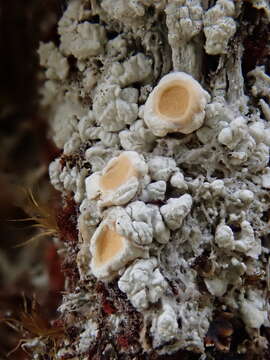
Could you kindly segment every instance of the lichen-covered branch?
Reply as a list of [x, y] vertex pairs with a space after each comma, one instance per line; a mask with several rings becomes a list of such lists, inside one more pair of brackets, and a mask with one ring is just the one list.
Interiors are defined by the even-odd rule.
[[76, 204], [77, 242], [63, 242], [63, 253], [73, 276], [67, 277], [66, 292], [59, 310], [66, 329], [74, 328], [71, 334], [57, 343], [56, 358], [97, 359], [167, 359], [176, 354], [198, 359], [221, 359], [225, 352], [238, 359], [268, 359], [267, 344], [269, 338], [268, 285], [270, 182], [269, 149], [270, 141], [269, 38], [251, 69], [247, 66], [251, 54], [250, 36], [258, 24], [270, 28], [268, 1], [196, 0], [71, 0], [59, 23], [60, 44], [41, 44], [39, 51], [41, 65], [45, 68], [46, 79], [42, 89], [44, 106], [50, 117], [52, 138], [63, 153], [49, 165], [51, 182], [64, 196], [72, 196]]

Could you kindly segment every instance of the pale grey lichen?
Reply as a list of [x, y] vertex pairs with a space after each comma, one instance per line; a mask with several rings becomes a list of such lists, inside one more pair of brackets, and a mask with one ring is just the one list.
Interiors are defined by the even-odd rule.
[[148, 165], [151, 178], [156, 181], [168, 181], [173, 172], [176, 170], [176, 165], [175, 160], [167, 157], [156, 156], [154, 157], [149, 159]]
[[270, 79], [269, 75], [266, 74], [265, 70], [265, 66], [257, 66], [256, 68], [248, 73], [248, 76], [253, 77], [255, 78], [255, 82], [252, 87], [251, 90], [253, 95], [256, 96], [264, 96], [268, 98], [270, 101], [270, 92], [269, 87], [270, 83]]
[[46, 68], [47, 68], [46, 73], [45, 73], [47, 78], [49, 79], [56, 80], [64, 80], [67, 76], [69, 69], [68, 61], [67, 61], [66, 57], [64, 57], [52, 42], [46, 44], [41, 42], [38, 52], [40, 59], [40, 64]]
[[140, 153], [146, 151], [146, 152], [151, 151], [154, 145], [154, 142], [156, 138], [153, 134], [144, 124], [142, 120], [136, 120], [129, 128], [129, 130], [124, 130], [119, 133], [119, 137], [121, 145], [125, 150], [130, 150], [140, 152]]
[[236, 239], [235, 246], [235, 250], [241, 252], [245, 253], [248, 256], [258, 259], [258, 257], [261, 253], [261, 244], [259, 240], [255, 238], [254, 233], [254, 231], [251, 225], [248, 221], [243, 221], [241, 224], [241, 231], [238, 238]]
[[97, 142], [96, 144], [86, 150], [85, 154], [85, 158], [90, 164], [92, 168], [92, 172], [95, 172], [103, 170], [103, 169], [112, 156], [112, 151], [105, 147], [101, 142]]
[[166, 186], [166, 182], [161, 180], [162, 181], [159, 181], [151, 183], [148, 185], [146, 187], [142, 192], [141, 199], [145, 202], [151, 202], [161, 200], [161, 201], [165, 199]]
[[63, 187], [61, 182], [59, 178], [60, 174], [62, 170], [62, 167], [60, 159], [59, 158], [50, 163], [49, 168], [49, 174], [51, 182], [55, 189], [59, 190], [59, 191], [63, 190]]
[[180, 228], [184, 219], [188, 214], [191, 210], [192, 202], [192, 198], [189, 194], [185, 194], [179, 198], [173, 198], [169, 199], [167, 203], [160, 208], [160, 211], [163, 217], [166, 224], [171, 230], [175, 230]]
[[169, 0], [165, 9], [166, 17], [166, 24], [168, 28], [168, 40], [172, 50], [172, 58], [174, 70], [183, 71], [191, 74], [197, 78], [199, 75], [202, 50], [198, 39], [203, 26], [202, 21], [203, 9], [199, 0], [185, 1], [187, 0]]
[[140, 311], [142, 311], [148, 308], [150, 304], [157, 303], [159, 299], [163, 296], [165, 292], [168, 287], [168, 284], [160, 272], [158, 268], [158, 261], [154, 258], [143, 260], [137, 260], [129, 267], [120, 278], [118, 282], [119, 289], [127, 295], [134, 307]]
[[107, 42], [106, 33], [104, 27], [98, 24], [92, 24], [87, 21], [82, 22], [87, 15], [87, 11], [84, 11], [83, 6], [77, 1], [72, 1], [63, 16], [59, 23], [58, 31], [59, 33], [61, 42], [60, 47], [61, 51], [66, 55], [72, 55], [80, 60], [88, 58], [90, 56], [95, 56], [101, 54], [104, 50], [104, 46]]
[[94, 98], [93, 109], [94, 114], [97, 122], [104, 130], [109, 131], [118, 131], [123, 129], [126, 125], [131, 124], [137, 119], [138, 113], [138, 107], [137, 103], [138, 99], [138, 91], [134, 88], [129, 88], [121, 89], [119, 86], [108, 83], [103, 83], [96, 89]]
[[83, 108], [76, 102], [67, 101], [66, 103], [60, 104], [55, 112], [52, 123], [53, 140], [59, 148], [63, 148], [70, 139], [77, 131], [77, 127], [78, 121], [86, 112], [84, 108]]
[[154, 348], [165, 342], [169, 342], [178, 337], [180, 331], [177, 320], [177, 316], [173, 308], [169, 302], [163, 301], [162, 308], [160, 312], [154, 319], [150, 330], [153, 337], [153, 344]]
[[[265, 117], [269, 122], [270, 118], [270, 89], [269, 91], [270, 78], [267, 74], [265, 70], [265, 66], [257, 66], [256, 68], [248, 73], [248, 76], [255, 78], [255, 81], [251, 89], [252, 94], [256, 97], [264, 97], [265, 99], [261, 98], [259, 101], [262, 111]], [[270, 8], [269, 10], [269, 17], [270, 15]], [[267, 102], [264, 100], [267, 99]]]
[[153, 205], [149, 204], [148, 207], [152, 210], [151, 217], [151, 221], [153, 229], [153, 236], [157, 242], [161, 244], [165, 244], [169, 241], [170, 237], [170, 231], [166, 226], [163, 220], [162, 216], [160, 212], [160, 208], [156, 205]]
[[224, 224], [221, 224], [217, 227], [215, 237], [215, 241], [220, 248], [222, 248], [230, 250], [234, 250], [235, 248], [235, 242], [233, 232], [230, 227]]
[[[43, 103], [49, 111], [52, 138], [62, 153], [49, 166], [50, 181], [63, 196], [74, 199], [76, 209], [78, 237], [76, 249], [65, 242], [61, 251], [76, 260], [80, 276], [75, 293], [65, 295], [59, 310], [63, 317], [74, 313], [82, 315], [77, 327], [79, 334], [75, 340], [66, 339], [67, 347], [75, 357], [98, 348], [99, 325], [108, 334], [113, 347], [122, 352], [118, 336], [127, 332], [137, 318], [139, 336], [137, 345], [124, 349], [134, 360], [142, 349], [147, 355], [168, 354], [181, 350], [195, 351], [206, 357], [204, 339], [217, 311], [221, 309], [242, 320], [252, 341], [261, 326], [268, 326], [266, 293], [260, 287], [270, 279], [265, 270], [268, 255], [269, 205], [270, 171], [269, 167], [270, 121], [270, 79], [265, 66], [259, 63], [248, 75], [250, 82], [247, 87], [241, 70], [246, 56], [241, 30], [240, 15], [246, 5], [227, 0], [212, 2], [195, 0], [117, 1], [109, 0], [92, 1], [72, 0], [68, 5], [59, 24], [60, 45], [42, 44], [39, 51], [46, 78], [43, 90]], [[185, 108], [191, 110], [186, 123], [179, 126], [160, 119], [153, 106], [153, 98], [163, 79], [175, 79], [180, 73], [182, 79], [195, 84]], [[268, 13], [267, 2], [252, 0], [249, 5]], [[105, 296], [118, 308], [104, 315]], [[126, 156], [129, 160], [113, 174], [117, 161]], [[260, 12], [262, 23], [267, 24], [267, 17]], [[179, 96], [171, 108], [177, 107]], [[202, 73], [202, 58], [206, 59]], [[69, 65], [72, 58], [75, 66]]]
[[131, 85], [136, 82], [136, 83], [140, 82], [144, 83], [151, 79], [152, 71], [152, 61], [143, 54], [140, 53], [131, 57], [127, 60], [122, 63], [115, 62], [112, 66], [110, 70], [110, 81], [114, 82], [118, 84], [122, 87], [125, 87]]
[[[239, 165], [248, 161], [250, 162], [251, 168], [253, 168], [253, 164], [258, 167], [263, 167], [267, 164], [267, 160], [269, 152], [268, 146], [269, 142], [269, 130], [264, 130], [264, 124], [259, 121], [254, 123], [249, 127], [247, 124], [247, 120], [243, 117], [238, 117], [230, 122], [229, 126], [225, 126], [220, 132], [218, 136], [218, 141], [222, 144], [228, 147], [229, 150], [231, 150], [230, 155], [230, 161], [232, 165]], [[260, 162], [255, 160], [260, 156]]]
[[203, 19], [204, 25], [204, 32], [206, 37], [206, 41], [205, 48], [207, 53], [213, 55], [222, 54], [226, 53], [229, 41], [236, 32], [236, 24], [233, 18], [235, 14], [235, 6], [233, 0], [218, 0], [215, 5], [206, 12]]
[[254, 292], [253, 290], [249, 290], [247, 294], [247, 299], [242, 294], [240, 306], [240, 311], [247, 328], [258, 329], [264, 324], [268, 325], [269, 322], [266, 308], [266, 304], [262, 292]]

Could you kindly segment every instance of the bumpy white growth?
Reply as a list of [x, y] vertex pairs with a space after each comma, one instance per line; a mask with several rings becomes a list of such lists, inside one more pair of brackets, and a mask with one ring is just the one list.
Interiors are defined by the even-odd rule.
[[131, 2], [127, 3], [123, 0], [117, 0], [112, 3], [112, 1], [110, 0], [103, 0], [101, 4], [102, 8], [107, 12], [109, 13], [112, 18], [117, 19], [121, 21], [129, 19], [132, 20], [132, 18], [142, 17], [145, 13], [145, 9], [140, 0], [135, 0]]
[[[92, 170], [93, 172], [102, 171], [108, 162], [112, 157], [112, 155], [114, 152], [112, 153], [112, 150], [107, 148], [103, 145], [101, 143], [97, 143], [97, 145], [95, 145], [87, 149], [85, 153], [85, 157], [87, 161], [91, 164]], [[118, 154], [118, 152], [115, 153]]]
[[171, 230], [175, 230], [180, 228], [183, 222], [184, 218], [188, 215], [191, 210], [192, 204], [192, 198], [189, 194], [185, 194], [179, 198], [170, 198], [167, 202], [167, 204], [162, 206], [160, 209], [160, 211], [164, 219], [166, 224]]
[[235, 149], [236, 147], [246, 135], [247, 133], [247, 128], [246, 119], [242, 117], [238, 117], [230, 123], [230, 126], [223, 128], [221, 132], [219, 134], [218, 139], [221, 144], [225, 145], [231, 150]]
[[88, 115], [82, 117], [78, 125], [79, 135], [82, 140], [82, 141], [93, 140], [101, 140], [101, 144], [108, 148], [117, 148], [119, 144], [119, 137], [118, 133], [105, 131], [101, 126], [95, 126], [95, 118], [92, 111], [89, 111]]
[[269, 143], [269, 133], [268, 129], [264, 130], [264, 134], [262, 134], [260, 122], [255, 122], [249, 127], [247, 124], [247, 119], [241, 116], [233, 120], [229, 125], [224, 127], [220, 132], [218, 136], [218, 141], [232, 151], [230, 155], [230, 162], [234, 165], [239, 165], [249, 160], [251, 166], [255, 165], [256, 160], [255, 160], [258, 156], [262, 159], [259, 162], [257, 159], [257, 167], [264, 166], [264, 162], [266, 161], [265, 157], [267, 157], [268, 149], [267, 145], [265, 145]]
[[126, 210], [130, 217], [135, 221], [142, 221], [148, 224], [151, 224], [152, 209], [142, 201], [137, 201], [130, 203], [126, 208]]
[[123, 292], [127, 294], [128, 298], [132, 304], [137, 310], [142, 311], [148, 308], [152, 304], [156, 303], [164, 294], [168, 286], [166, 281], [158, 268], [158, 261], [154, 258], [143, 260], [137, 260], [130, 266], [127, 269], [121, 277], [118, 282], [119, 289]]
[[137, 103], [138, 99], [138, 93], [137, 89], [133, 88], [128, 88], [122, 89], [117, 85], [109, 83], [103, 83], [95, 90], [95, 94], [93, 102], [93, 111], [97, 122], [104, 130], [109, 131], [118, 131], [124, 129], [127, 124], [132, 124], [136, 119], [138, 115], [138, 107]]
[[260, 240], [255, 238], [254, 231], [251, 225], [248, 221], [243, 221], [241, 224], [241, 231], [237, 240], [236, 238], [235, 246], [235, 250], [246, 254], [246, 255], [251, 257], [255, 259], [258, 259], [258, 257], [261, 253], [261, 244]]
[[121, 87], [125, 87], [130, 85], [136, 82], [144, 82], [151, 77], [152, 69], [152, 61], [143, 54], [139, 53], [131, 57], [127, 60], [122, 63], [115, 62], [112, 67], [110, 71], [110, 75], [112, 76], [111, 81], [118, 83]]
[[233, 0], [218, 0], [215, 5], [206, 12], [204, 16], [204, 31], [206, 38], [206, 43], [205, 48], [207, 53], [212, 55], [225, 54], [227, 51], [228, 43], [234, 34], [236, 30], [236, 25], [233, 17], [235, 14], [235, 8]]
[[75, 192], [76, 190], [76, 179], [79, 174], [78, 168], [74, 167], [72, 169], [68, 169], [68, 167], [64, 167], [61, 172], [59, 178], [60, 180], [63, 184], [63, 188], [68, 191], [72, 191]]
[[89, 111], [86, 115], [81, 118], [78, 124], [78, 130], [82, 141], [92, 140], [99, 139], [99, 135], [100, 133], [101, 127], [97, 127], [93, 124], [95, 124], [95, 117], [93, 113], [93, 111]]
[[249, 190], [237, 190], [233, 195], [237, 200], [239, 204], [247, 205], [251, 204], [254, 199], [254, 193]]
[[204, 281], [209, 292], [213, 295], [219, 297], [223, 296], [226, 293], [229, 282], [224, 276], [215, 277], [211, 278], [205, 278]]
[[[136, 201], [131, 203], [126, 207], [126, 211], [133, 223], [131, 224], [129, 219], [124, 217], [120, 220], [118, 224], [121, 228], [119, 228], [119, 232], [123, 234], [127, 234], [136, 242], [140, 244], [145, 243], [150, 243], [152, 240], [152, 236], [157, 241], [162, 244], [168, 242], [170, 237], [170, 233], [169, 229], [165, 225], [161, 215], [158, 206], [150, 204], [148, 205], [141, 201]], [[140, 232], [138, 231], [138, 225], [142, 225], [142, 228]], [[141, 236], [140, 237], [140, 233], [145, 229], [144, 236]], [[145, 236], [148, 235], [149, 241]], [[134, 226], [135, 223], [137, 226]], [[141, 240], [146, 239], [143, 241]]]
[[175, 171], [177, 172], [171, 177], [170, 182], [172, 186], [180, 190], [187, 190], [188, 187], [184, 179], [184, 178], [183, 174], [179, 171]]
[[149, 202], [153, 201], [164, 200], [165, 196], [166, 188], [166, 182], [164, 181], [156, 181], [158, 182], [151, 183], [142, 191], [141, 200], [143, 200], [145, 202]]
[[[267, 102], [263, 99], [261, 98], [259, 101], [262, 111], [265, 117], [269, 122], [270, 120], [270, 76], [266, 74], [265, 66], [257, 66], [256, 68], [248, 73], [248, 75], [255, 78], [255, 82], [252, 87], [251, 90], [252, 94], [257, 97], [259, 96], [262, 97], [262, 96], [266, 98]], [[270, 15], [270, 5], [268, 5], [269, 13], [269, 17]]]
[[108, 148], [118, 147], [120, 140], [119, 142], [119, 137], [117, 133], [107, 132], [102, 129], [101, 130], [99, 134], [99, 139], [101, 140], [102, 144]]
[[49, 174], [52, 185], [56, 188], [55, 189], [59, 190], [59, 191], [63, 189], [62, 183], [61, 182], [59, 178], [62, 168], [61, 162], [59, 158], [58, 158], [54, 160], [54, 161], [50, 163], [49, 168]]
[[152, 179], [158, 181], [168, 181], [171, 175], [176, 169], [176, 165], [175, 160], [172, 159], [172, 158], [157, 156], [154, 157], [149, 159], [148, 165], [149, 169], [149, 172]]
[[139, 188], [140, 180], [144, 178], [147, 173], [147, 166], [142, 156], [134, 152], [126, 151], [121, 153], [118, 157], [112, 158], [107, 164], [101, 173], [94, 173], [86, 179], [86, 187], [87, 197], [90, 199], [100, 198], [100, 206], [119, 205], [123, 205], [130, 201], [136, 194]]
[[190, 73], [196, 72], [198, 64], [201, 55], [200, 48], [196, 43], [192, 41], [197, 35], [199, 35], [202, 29], [202, 20], [203, 10], [199, 0], [169, 0], [165, 10], [166, 16], [166, 22], [168, 29], [168, 40], [172, 49], [172, 58], [174, 70], [181, 70]]
[[53, 118], [52, 125], [53, 139], [55, 143], [58, 148], [63, 148], [68, 141], [69, 141], [73, 134], [77, 132], [77, 126], [78, 120], [86, 114], [86, 109], [82, 108], [77, 101], [77, 99], [74, 101], [68, 101], [63, 103], [58, 106]]
[[80, 22], [87, 16], [87, 12], [83, 10], [82, 4], [78, 1], [72, 1], [63, 16], [59, 22], [58, 32], [59, 32], [61, 41], [60, 48], [65, 55], [73, 55], [79, 60], [88, 58], [90, 56], [95, 56], [101, 54], [104, 50], [104, 46], [107, 42], [105, 28], [98, 24], [92, 24], [86, 21], [84, 22]]
[[[79, 206], [78, 227], [79, 232], [77, 262], [81, 280], [92, 290], [64, 297], [60, 310], [64, 316], [69, 312], [78, 311], [87, 320], [77, 326], [81, 331], [72, 346], [79, 358], [97, 336], [96, 311], [99, 316], [100, 306], [93, 276], [105, 282], [116, 279], [133, 306], [139, 311], [144, 323], [144, 331], [140, 338], [143, 350], [165, 355], [183, 349], [204, 353], [204, 339], [216, 309], [215, 296], [243, 319], [248, 333], [252, 336], [261, 325], [270, 326], [266, 316], [266, 294], [254, 283], [248, 285], [245, 276], [264, 276], [265, 256], [258, 257], [268, 251], [266, 246], [261, 247], [260, 238], [267, 229], [267, 220], [260, 216], [268, 211], [268, 190], [270, 186], [269, 154], [270, 132], [266, 119], [270, 120], [270, 78], [263, 67], [258, 67], [248, 74], [255, 79], [249, 95], [251, 102], [245, 99], [241, 66], [242, 44], [237, 36], [231, 44], [242, 7], [231, 0], [217, 0], [212, 8], [205, 10], [209, 1], [193, 0], [131, 0], [109, 0], [93, 1], [71, 0], [59, 24], [60, 46], [42, 44], [40, 50], [41, 63], [47, 69], [43, 103], [50, 108], [53, 138], [57, 146], [64, 150], [64, 154], [50, 165], [51, 183], [64, 194], [71, 193]], [[113, 338], [125, 330], [137, 315], [117, 312], [103, 319]], [[203, 46], [210, 55], [219, 55], [216, 71], [202, 72]], [[114, 179], [110, 170], [116, 160], [126, 155], [131, 163], [122, 172], [117, 168], [114, 174], [119, 181], [115, 187], [108, 184]], [[207, 80], [214, 101], [208, 104], [210, 97], [190, 75], [197, 79]], [[251, 6], [267, 9], [265, 0], [251, 0]], [[198, 282], [198, 274], [209, 290], [202, 294]], [[204, 253], [210, 249], [211, 253], [204, 268]], [[188, 134], [196, 130], [196, 134], [165, 136], [173, 132]], [[262, 109], [262, 119], [254, 104], [258, 102]], [[68, 63], [71, 54], [74, 66], [71, 73]], [[233, 232], [233, 224], [242, 226], [240, 232]], [[131, 356], [134, 349], [131, 345], [124, 350]], [[126, 302], [122, 297], [115, 301], [124, 307]], [[108, 290], [112, 296], [116, 286], [108, 285]], [[172, 69], [189, 73], [167, 73]], [[101, 179], [107, 174], [107, 188]], [[266, 23], [266, 18], [261, 11], [258, 15]], [[83, 291], [79, 282], [76, 291]]]
[[76, 189], [74, 192], [74, 199], [76, 203], [80, 203], [85, 197], [85, 179], [88, 173], [87, 169], [83, 168], [78, 174], [76, 177], [76, 184], [75, 182]]
[[116, 60], [120, 60], [126, 57], [127, 53], [127, 42], [124, 36], [122, 35], [118, 35], [113, 39], [107, 42], [106, 51], [110, 57]]
[[50, 43], [41, 43], [39, 48], [38, 53], [40, 57], [40, 64], [48, 69], [46, 71], [46, 77], [49, 79], [58, 80], [56, 79], [64, 80], [67, 76], [69, 69], [68, 61], [67, 60], [60, 52], [52, 42], [48, 42]]
[[123, 210], [121, 218], [118, 219], [116, 227], [118, 233], [129, 238], [136, 244], [140, 246], [148, 245], [152, 242], [153, 238], [153, 229], [151, 221], [151, 217], [152, 213], [151, 209], [146, 206], [142, 201], [136, 201], [131, 203], [126, 207], [125, 212]]
[[80, 240], [85, 244], [89, 244], [92, 236], [93, 235], [93, 231], [91, 230], [95, 229], [95, 227], [90, 225], [89, 216], [87, 220], [87, 215], [85, 214], [81, 214], [78, 220], [78, 231], [79, 229]]
[[[198, 1], [173, 0], [169, 0], [166, 9], [167, 18], [166, 21], [169, 28], [169, 40], [173, 48], [177, 45], [177, 41], [189, 40], [193, 37], [199, 33], [202, 27], [202, 9]], [[176, 26], [175, 22], [178, 22], [178, 26]]]
[[270, 76], [266, 74], [265, 67], [266, 66], [257, 66], [256, 68], [248, 73], [248, 75], [255, 78], [255, 82], [253, 85], [251, 90], [253, 95], [257, 97], [258, 96], [263, 96], [267, 97], [270, 102]]
[[166, 244], [169, 241], [170, 237], [170, 231], [165, 225], [161, 215], [159, 207], [155, 205], [147, 205], [152, 211], [151, 217], [151, 221], [153, 229], [153, 235], [156, 241], [162, 244]]
[[225, 193], [225, 188], [224, 181], [222, 180], [215, 180], [210, 184], [210, 188], [213, 194], [213, 195], [217, 196], [222, 195]]
[[126, 215], [125, 211], [119, 207], [115, 207], [110, 210], [106, 217], [97, 228], [91, 239], [90, 247], [90, 251], [92, 255], [91, 268], [92, 273], [98, 278], [105, 280], [110, 280], [119, 274], [117, 272], [129, 262], [139, 257], [148, 257], [148, 250], [146, 247], [138, 246], [130, 237], [133, 231], [124, 235], [119, 232], [119, 224]]
[[264, 300], [263, 298], [263, 294], [252, 290], [249, 290], [247, 296], [248, 294], [247, 298], [242, 297], [240, 305], [240, 312], [242, 316], [242, 318], [247, 327], [252, 328], [259, 329], [263, 324], [268, 322], [267, 317], [266, 305]]
[[268, 146], [270, 146], [270, 128], [266, 128], [265, 123], [261, 121], [258, 121], [249, 126], [249, 131], [251, 135], [255, 140], [257, 144], [263, 143], [267, 145]]
[[73, 292], [64, 295], [63, 294], [65, 302], [59, 306], [58, 311], [62, 314], [66, 312], [66, 311], [70, 313], [71, 312], [76, 311], [84, 304], [89, 303], [89, 302], [91, 298], [91, 294], [83, 291], [82, 292], [72, 293]]
[[171, 341], [179, 335], [179, 329], [177, 321], [177, 316], [173, 308], [170, 303], [165, 300], [163, 303], [161, 313], [153, 319], [151, 330], [150, 330], [153, 337], [154, 347], [156, 347], [165, 342]]
[[235, 246], [235, 242], [233, 232], [230, 227], [224, 224], [219, 224], [216, 230], [215, 239], [215, 241], [220, 248], [231, 250], [234, 250]]
[[132, 124], [129, 129], [130, 130], [124, 130], [119, 133], [120, 142], [122, 147], [126, 150], [130, 150], [140, 152], [149, 151], [153, 148], [154, 142], [156, 138], [151, 131], [147, 128], [145, 126], [142, 120], [138, 120]]
[[263, 113], [264, 115], [266, 120], [270, 122], [270, 106], [262, 99], [260, 99], [259, 102], [260, 105]]
[[79, 148], [81, 144], [81, 140], [79, 134], [76, 132], [74, 132], [71, 136], [69, 140], [65, 143], [63, 151], [64, 154], [69, 155], [79, 150]]
[[98, 206], [97, 205], [96, 201], [92, 201], [85, 198], [81, 203], [80, 208], [80, 212], [84, 217], [84, 221], [85, 221], [91, 226], [96, 226], [100, 223], [102, 216], [102, 214]]
[[194, 78], [187, 74], [182, 72], [175, 72], [167, 75], [162, 78], [159, 83], [154, 89], [149, 96], [144, 107], [144, 120], [155, 136], [164, 136], [168, 133], [177, 132], [188, 134], [196, 130], [202, 126], [205, 115], [205, 106], [210, 99], [209, 95]]

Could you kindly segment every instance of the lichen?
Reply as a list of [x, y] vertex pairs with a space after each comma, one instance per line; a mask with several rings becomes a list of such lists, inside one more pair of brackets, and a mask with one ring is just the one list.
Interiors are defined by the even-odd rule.
[[[267, 300], [266, 291], [262, 290], [269, 278], [265, 270], [269, 253], [269, 192], [270, 184], [269, 151], [270, 140], [269, 77], [262, 63], [245, 75], [242, 70], [242, 57], [244, 50], [242, 16], [247, 4], [224, 0], [213, 2], [195, 0], [143, 1], [104, 0], [92, 1], [75, 0], [70, 2], [59, 23], [60, 45], [42, 44], [39, 53], [48, 78], [44, 84], [44, 100], [51, 122], [51, 136], [63, 153], [50, 164], [50, 183], [64, 195], [71, 194], [78, 207], [76, 218], [79, 236], [75, 249], [68, 245], [62, 252], [75, 259], [79, 272], [76, 293], [64, 296], [60, 311], [68, 323], [70, 312], [79, 317], [76, 338], [66, 340], [68, 348], [76, 349], [74, 356], [109, 354], [124, 353], [127, 359], [139, 359], [143, 350], [150, 357], [187, 350], [199, 353], [203, 358], [207, 356], [209, 342], [219, 351], [229, 351], [230, 343], [222, 344], [212, 333], [217, 326], [216, 313], [221, 310], [237, 319], [231, 326], [245, 326], [243, 339], [233, 338], [233, 342], [248, 351], [247, 341], [256, 339], [259, 327], [270, 327], [266, 314]], [[267, 23], [268, 7], [264, 1], [251, 1], [248, 6], [265, 10], [257, 14]], [[235, 335], [230, 326], [228, 338]], [[239, 356], [232, 347], [233, 356]], [[71, 56], [74, 66], [69, 67]]]

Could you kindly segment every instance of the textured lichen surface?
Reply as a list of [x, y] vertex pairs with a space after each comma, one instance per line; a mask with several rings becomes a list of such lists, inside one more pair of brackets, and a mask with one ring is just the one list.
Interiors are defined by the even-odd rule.
[[[188, 351], [197, 359], [222, 359], [226, 352], [238, 359], [245, 359], [247, 355], [260, 359], [267, 358], [269, 270], [269, 206], [270, 173], [269, 160], [270, 128], [269, 63], [261, 53], [256, 60], [250, 60], [251, 39], [256, 28], [269, 28], [269, 6], [267, 2], [259, 1], [141, 0], [74, 0], [69, 2], [58, 25], [60, 44], [40, 44], [40, 63], [45, 67], [47, 79], [42, 89], [42, 103], [51, 118], [51, 136], [63, 153], [50, 164], [50, 179], [55, 188], [65, 196], [72, 196], [77, 206], [76, 220], [79, 237], [76, 244], [66, 241], [63, 251], [73, 275], [66, 283], [66, 294], [59, 310], [67, 328], [74, 328], [73, 333], [57, 345], [57, 358], [96, 359], [122, 359], [165, 358]], [[161, 97], [158, 112], [170, 116], [179, 116], [187, 104], [195, 103], [187, 121], [197, 123], [184, 133], [162, 127], [154, 131], [148, 113], [148, 100], [163, 77], [171, 72], [186, 73], [199, 83], [195, 94], [191, 92], [187, 101], [184, 89], [171, 86]], [[181, 96], [178, 109], [174, 97]]]

